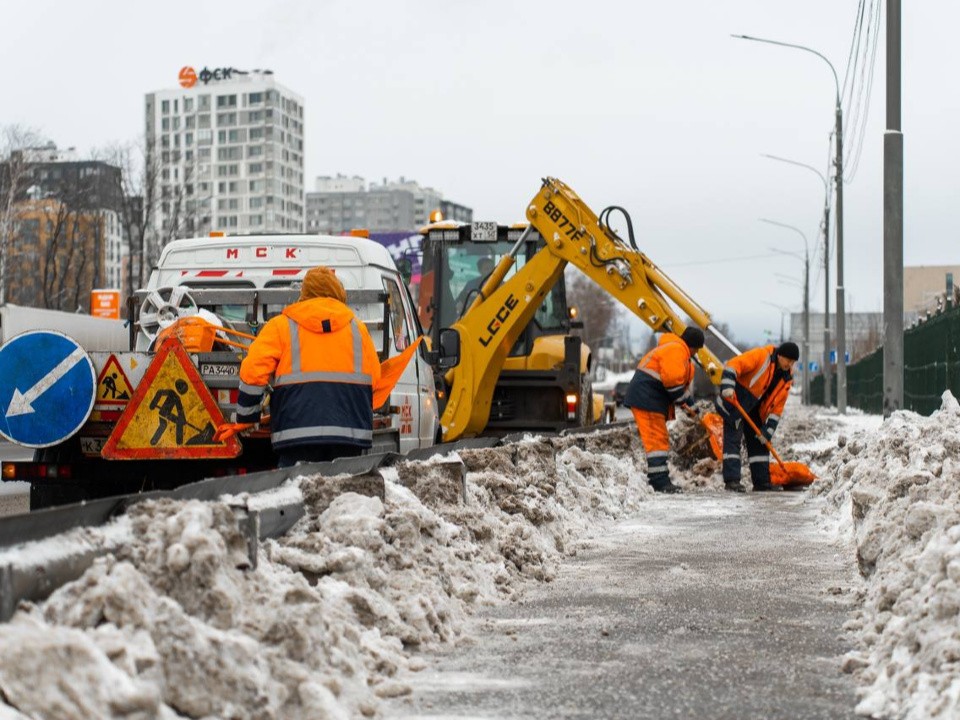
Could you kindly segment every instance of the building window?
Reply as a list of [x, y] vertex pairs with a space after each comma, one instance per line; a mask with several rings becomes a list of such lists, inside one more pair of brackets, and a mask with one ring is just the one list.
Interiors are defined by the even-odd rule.
[[198, 111], [209, 111], [211, 107], [210, 95], [208, 94], [198, 96]]
[[249, 137], [251, 141], [256, 140], [262, 139], [264, 135], [264, 128], [251, 128], [249, 131]]
[[197, 131], [197, 143], [200, 145], [207, 145], [211, 144], [213, 139], [212, 130], [208, 129], [201, 129]]
[[254, 146], [249, 146], [247, 153], [248, 157], [257, 157], [263, 155], [263, 147], [259, 145]]
[[196, 126], [196, 117], [191, 115], [185, 118], [185, 129], [194, 129]]
[[163, 115], [168, 115], [170, 111], [170, 104], [169, 100], [162, 100], [161, 103], [161, 111]]
[[211, 128], [211, 116], [208, 114], [202, 114], [198, 116], [198, 128]]
[[237, 97], [234, 93], [233, 95], [222, 95], [217, 97], [217, 108], [232, 108], [237, 106]]
[[228, 126], [237, 124], [237, 114], [234, 112], [227, 113], [217, 113], [217, 126]]
[[258, 92], [254, 93], [250, 93], [248, 96], [248, 101], [250, 105], [263, 103], [264, 98], [262, 92]]
[[183, 107], [184, 113], [189, 113], [193, 111], [194, 107], [194, 102], [193, 98], [184, 98]]
[[161, 121], [161, 129], [164, 131], [169, 131], [170, 127], [170, 119], [166, 117], [164, 117]]

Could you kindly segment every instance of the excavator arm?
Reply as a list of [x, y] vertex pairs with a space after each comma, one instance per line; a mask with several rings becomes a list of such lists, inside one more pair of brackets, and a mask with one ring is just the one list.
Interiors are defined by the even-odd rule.
[[[469, 308], [452, 327], [460, 333], [461, 362], [445, 375], [450, 394], [440, 421], [445, 442], [480, 433], [488, 423], [495, 384], [508, 353], [548, 293], [561, 276], [566, 265], [571, 263], [657, 332], [681, 333], [687, 325], [673, 308], [671, 301], [700, 328], [711, 332], [734, 352], [740, 351], [715, 328], [709, 314], [641, 252], [620, 239], [564, 182], [548, 177], [527, 208], [526, 217], [545, 239], [545, 247], [534, 255], [512, 277], [504, 280], [525, 237], [500, 261]], [[697, 352], [697, 359], [714, 383], [719, 384], [723, 365], [706, 347]]]

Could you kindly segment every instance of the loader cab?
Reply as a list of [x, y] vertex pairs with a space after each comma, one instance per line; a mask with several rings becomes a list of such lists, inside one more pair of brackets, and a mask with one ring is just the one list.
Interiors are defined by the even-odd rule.
[[[492, 223], [464, 223], [442, 222], [423, 227], [421, 273], [413, 276], [410, 289], [416, 303], [419, 320], [425, 331], [433, 340], [436, 348], [441, 329], [452, 326], [472, 304], [490, 273], [503, 256], [509, 253], [525, 229], [526, 225], [509, 226]], [[511, 351], [510, 357], [525, 356], [531, 353], [535, 339], [547, 335], [565, 335], [572, 329], [563, 278], [554, 286]], [[543, 245], [543, 238], [534, 230], [527, 237], [505, 279], [512, 277]]]

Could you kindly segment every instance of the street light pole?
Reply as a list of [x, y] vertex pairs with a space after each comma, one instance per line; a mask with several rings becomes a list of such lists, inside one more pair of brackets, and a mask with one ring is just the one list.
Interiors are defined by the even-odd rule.
[[823, 60], [830, 67], [835, 83], [835, 129], [836, 143], [835, 166], [836, 216], [837, 280], [836, 297], [837, 319], [836, 328], [837, 350], [837, 412], [845, 415], [847, 394], [846, 371], [846, 340], [843, 263], [843, 157], [842, 108], [838, 76], [832, 63], [822, 54], [806, 46], [743, 35], [731, 35], [736, 38], [801, 50], [812, 54]]
[[883, 358], [883, 413], [886, 417], [903, 407], [904, 395], [903, 280], [903, 137], [901, 122], [901, 0], [888, 0], [886, 9], [887, 67], [886, 121], [887, 128], [884, 139], [884, 318], [885, 332]]
[[761, 222], [792, 230], [800, 235], [804, 242], [804, 254], [802, 258], [804, 262], [803, 303], [803, 311], [804, 323], [802, 345], [802, 400], [804, 404], [810, 405], [809, 346], [809, 249], [807, 239], [804, 233], [794, 226], [767, 219], [761, 218]]
[[824, 188], [823, 226], [824, 250], [823, 267], [825, 284], [824, 293], [823, 346], [821, 365], [824, 383], [823, 402], [824, 407], [832, 406], [831, 379], [829, 315], [830, 301], [830, 286], [829, 282], [830, 272], [829, 234], [830, 220], [829, 187], [827, 177], [813, 166], [785, 158], [768, 154], [760, 154], [764, 157], [808, 169], [817, 175], [820, 179]]

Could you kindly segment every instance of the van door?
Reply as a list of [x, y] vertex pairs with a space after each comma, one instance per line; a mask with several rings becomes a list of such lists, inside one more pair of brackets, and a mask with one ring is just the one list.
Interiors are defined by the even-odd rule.
[[[404, 454], [416, 448], [433, 445], [432, 425], [436, 423], [436, 415], [431, 383], [426, 382], [427, 377], [433, 378], [428, 366], [429, 377], [424, 374], [422, 353], [418, 351], [406, 368], [391, 395], [391, 404], [399, 407], [399, 413], [393, 417], [394, 427], [399, 428], [400, 452]], [[407, 295], [401, 288], [399, 276], [384, 274], [383, 284], [389, 299], [389, 354], [392, 358], [408, 347], [416, 338], [414, 322]]]

